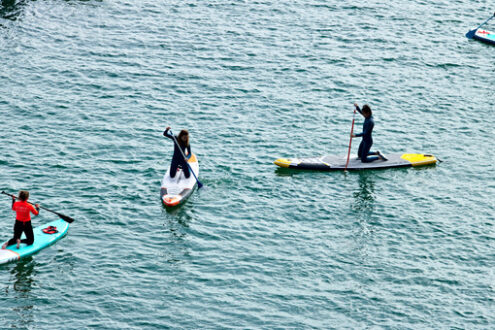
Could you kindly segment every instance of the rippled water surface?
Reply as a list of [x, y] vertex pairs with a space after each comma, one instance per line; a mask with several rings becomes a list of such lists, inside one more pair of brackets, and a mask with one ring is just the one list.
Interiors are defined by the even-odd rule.
[[[493, 131], [495, 48], [464, 38], [464, 34], [494, 13], [492, 7], [471, 1], [317, 1], [122, 1], [2, 0], [0, 8], [0, 189], [10, 191], [30, 189], [32, 200], [76, 218], [66, 238], [27, 260], [0, 266], [0, 328], [8, 328], [218, 328], [420, 328], [494, 328], [495, 265]], [[436, 167], [343, 173], [299, 172], [276, 169], [274, 158], [346, 153], [354, 102], [371, 104], [375, 116], [374, 146], [386, 153], [415, 152], [433, 153], [444, 161]], [[165, 127], [190, 130], [193, 151], [199, 157], [203, 189], [194, 193], [184, 206], [172, 211], [163, 210], [159, 197], [160, 181], [170, 162], [173, 144], [161, 135]], [[1, 241], [9, 238], [14, 220], [9, 199], [5, 197], [0, 212], [2, 223]], [[44, 211], [32, 221], [37, 226], [54, 219], [53, 215]]]

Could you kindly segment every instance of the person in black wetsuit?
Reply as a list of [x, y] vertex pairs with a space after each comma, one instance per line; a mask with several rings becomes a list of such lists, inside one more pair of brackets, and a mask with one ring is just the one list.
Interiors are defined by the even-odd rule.
[[[365, 119], [363, 126], [363, 131], [360, 133], [351, 135], [352, 138], [357, 137], [362, 137], [362, 140], [359, 146], [358, 152], [358, 156], [361, 160], [361, 162], [365, 163], [372, 162], [379, 159], [386, 160], [386, 157], [381, 154], [380, 151], [372, 152], [370, 150], [373, 143], [372, 133], [374, 126], [374, 122], [371, 109], [366, 103], [361, 110], [356, 102], [354, 105], [356, 109]], [[377, 155], [374, 157], [367, 157], [371, 155]]]
[[[178, 166], [180, 165], [183, 171], [186, 178], [190, 178], [190, 172], [189, 167], [187, 163], [187, 158], [191, 156], [191, 149], [189, 143], [189, 135], [187, 130], [181, 130], [178, 136], [175, 138], [181, 148], [183, 153], [187, 157], [185, 160], [182, 154], [176, 143], [174, 141], [174, 151], [172, 160], [170, 168], [170, 175], [173, 179], [176, 174]], [[172, 134], [168, 133], [171, 127], [167, 127], [163, 134], [164, 136], [169, 138], [173, 140], [174, 138]]]

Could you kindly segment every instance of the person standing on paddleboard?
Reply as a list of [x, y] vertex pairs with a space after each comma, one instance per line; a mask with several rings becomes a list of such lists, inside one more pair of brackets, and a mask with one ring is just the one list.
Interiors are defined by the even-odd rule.
[[[29, 192], [21, 190], [19, 193], [19, 201], [16, 202], [14, 197], [12, 197], [12, 208], [16, 213], [16, 221], [14, 227], [14, 237], [2, 246], [2, 250], [3, 249], [17, 242], [16, 248], [18, 249], [21, 243], [25, 243], [28, 245], [32, 245], [34, 241], [34, 237], [33, 230], [31, 223], [31, 218], [30, 213], [33, 213], [36, 217], [39, 213], [39, 204], [35, 204], [35, 206], [27, 202], [29, 196]], [[24, 231], [26, 238], [21, 241], [21, 236]]]
[[[365, 119], [363, 126], [363, 132], [356, 134], [351, 134], [351, 138], [358, 137], [362, 137], [362, 140], [359, 146], [358, 152], [358, 156], [361, 160], [361, 162], [365, 163], [372, 162], [379, 159], [386, 161], [388, 159], [379, 152], [381, 151], [371, 152], [370, 150], [373, 143], [372, 133], [374, 126], [374, 121], [371, 109], [366, 103], [361, 110], [356, 102], [354, 105], [356, 109]], [[367, 157], [371, 155], [377, 155], [374, 157]]]
[[[187, 157], [191, 157], [191, 150], [189, 142], [189, 134], [187, 130], [181, 130], [178, 136], [175, 137], [182, 150], [182, 152], [174, 142], [174, 151], [172, 160], [170, 168], [170, 177], [174, 178], [176, 174], [178, 166], [180, 165], [183, 171], [186, 178], [190, 178], [190, 172], [189, 167], [187, 164], [187, 159], [184, 159], [182, 155], [183, 154]], [[170, 129], [170, 127], [167, 127], [163, 134], [164, 136], [174, 140], [174, 136], [168, 132]]]

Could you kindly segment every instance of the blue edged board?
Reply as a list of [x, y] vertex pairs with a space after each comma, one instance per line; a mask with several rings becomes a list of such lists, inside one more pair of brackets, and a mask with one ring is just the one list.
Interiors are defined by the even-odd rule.
[[478, 29], [473, 37], [474, 39], [490, 44], [495, 45], [495, 33], [486, 30], [480, 29]]
[[[69, 224], [60, 218], [59, 220], [52, 221], [40, 226], [33, 228], [34, 238], [34, 243], [29, 246], [21, 242], [19, 249], [16, 248], [16, 244], [8, 246], [6, 249], [0, 249], [0, 264], [2, 264], [18, 260], [25, 257], [30, 256], [47, 247], [53, 244], [65, 236], [69, 228]], [[56, 227], [57, 232], [52, 234], [44, 233], [42, 230], [50, 226]], [[24, 233], [21, 239], [25, 238]]]

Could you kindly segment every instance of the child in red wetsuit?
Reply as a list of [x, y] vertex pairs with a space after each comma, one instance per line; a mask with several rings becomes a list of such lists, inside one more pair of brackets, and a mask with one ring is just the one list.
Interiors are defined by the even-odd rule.
[[[2, 246], [2, 250], [3, 249], [17, 242], [16, 248], [18, 249], [21, 242], [29, 245], [33, 244], [34, 240], [34, 236], [32, 227], [31, 223], [31, 219], [30, 212], [37, 216], [39, 213], [39, 205], [37, 204], [34, 206], [27, 202], [29, 195], [29, 191], [20, 191], [17, 203], [13, 197], [12, 199], [12, 210], [16, 211], [16, 221], [14, 227], [14, 237]], [[21, 241], [21, 236], [24, 231], [26, 238]]]

